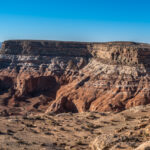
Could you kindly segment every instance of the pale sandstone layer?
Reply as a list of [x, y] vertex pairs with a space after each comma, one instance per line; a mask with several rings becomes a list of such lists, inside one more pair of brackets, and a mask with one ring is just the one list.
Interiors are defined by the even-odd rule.
[[120, 42], [98, 43], [65, 42], [55, 41], [39, 41], [19, 40], [13, 41], [4, 41], [0, 53], [0, 90], [1, 88], [0, 103], [1, 113], [6, 115], [13, 114], [23, 114], [31, 111], [53, 112], [61, 113], [62, 112], [73, 112], [96, 111], [102, 112], [103, 111], [121, 111], [131, 107], [150, 103], [150, 90], [149, 85], [150, 81], [150, 45], [131, 42]]

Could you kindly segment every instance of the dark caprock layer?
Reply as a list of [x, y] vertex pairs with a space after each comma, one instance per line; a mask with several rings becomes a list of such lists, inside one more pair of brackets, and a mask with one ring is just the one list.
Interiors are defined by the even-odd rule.
[[35, 40], [10, 40], [2, 42], [2, 47], [0, 51], [0, 54], [16, 55], [43, 56], [49, 56], [56, 57], [54, 56], [67, 57], [85, 57], [83, 58], [87, 60], [87, 59], [92, 57], [96, 58], [100, 61], [105, 64], [112, 64], [119, 65], [136, 66], [134, 67], [141, 65], [141, 64], [148, 68], [150, 67], [150, 46], [149, 44], [130, 42], [107, 42], [103, 43], [85, 42], [77, 42], [57, 41]]

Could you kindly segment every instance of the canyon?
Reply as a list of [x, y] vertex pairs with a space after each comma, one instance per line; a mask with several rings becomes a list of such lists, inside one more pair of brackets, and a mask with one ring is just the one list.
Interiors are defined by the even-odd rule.
[[150, 76], [150, 45], [148, 44], [131, 42], [109, 42], [103, 43], [81, 42], [44, 41], [28, 40], [9, 40], [3, 42], [0, 51], [0, 115], [4, 116], [15, 115], [22, 115], [30, 113], [45, 113], [47, 114], [51, 112], [57, 113], [72, 112], [72, 113], [93, 111], [98, 112], [119, 112], [134, 106], [150, 104], [150, 92], [149, 88]]
[[80, 42], [73, 42], [33, 40], [9, 40], [3, 42], [0, 51], [0, 142], [0, 149], [16, 150], [17, 149], [28, 149], [33, 150], [37, 149], [46, 150], [134, 150], [140, 150], [149, 149], [150, 145], [150, 71], [150, 45], [145, 43], [125, 42], [110, 42], [102, 43]]

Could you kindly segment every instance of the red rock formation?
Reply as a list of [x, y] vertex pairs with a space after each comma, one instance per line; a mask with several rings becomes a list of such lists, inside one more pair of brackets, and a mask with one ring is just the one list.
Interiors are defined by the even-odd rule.
[[6, 111], [10, 114], [18, 113], [21, 114], [31, 111], [62, 112], [72, 112], [95, 111], [120, 111], [136, 105], [142, 105], [150, 103], [150, 92], [149, 88], [150, 78], [149, 74], [150, 64], [150, 45], [137, 43], [127, 42], [94, 43], [67, 42], [47, 41], [5, 41], [2, 45], [0, 57], [0, 90], [1, 88], [0, 97], [1, 100], [0, 105], [1, 111]]

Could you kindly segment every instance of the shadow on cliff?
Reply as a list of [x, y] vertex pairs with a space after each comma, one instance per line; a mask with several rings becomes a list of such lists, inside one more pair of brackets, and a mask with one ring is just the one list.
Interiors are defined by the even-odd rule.
[[31, 98], [36, 97], [42, 95], [49, 97], [52, 97], [50, 98], [55, 99], [57, 90], [59, 89], [60, 85], [56, 80], [55, 77], [51, 76], [42, 76], [38, 77], [32, 77], [27, 80], [25, 80], [24, 85], [24, 90], [22, 94], [23, 95], [27, 96], [28, 97], [33, 97]]
[[61, 113], [65, 113], [69, 112], [76, 113], [78, 112], [78, 110], [75, 104], [70, 100], [67, 100], [69, 99], [65, 96], [63, 97], [61, 97], [58, 101], [54, 101], [47, 110], [46, 113], [49, 112]]
[[[9, 77], [2, 77], [0, 80], [0, 95], [5, 94], [3, 93], [12, 92], [11, 89], [13, 86], [13, 79]], [[11, 91], [9, 91], [9, 90], [10, 90]]]

